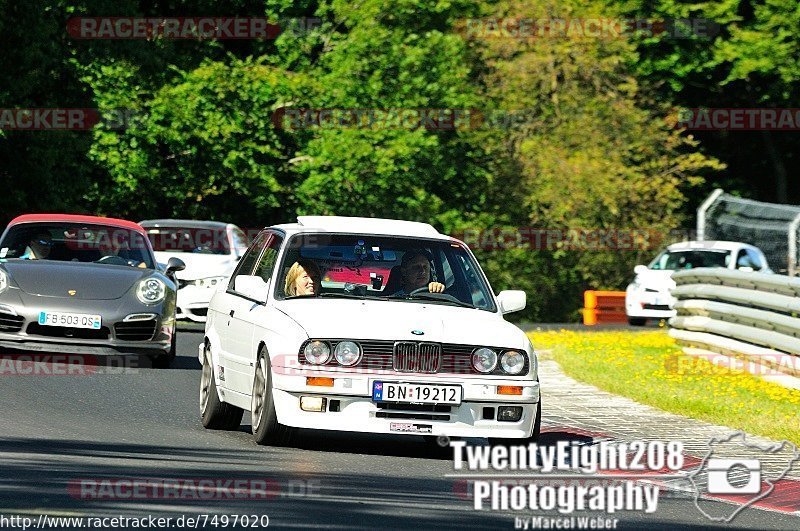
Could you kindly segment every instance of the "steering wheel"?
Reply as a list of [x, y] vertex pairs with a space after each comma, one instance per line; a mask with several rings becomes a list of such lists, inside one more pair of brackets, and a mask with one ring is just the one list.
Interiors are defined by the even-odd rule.
[[409, 296], [417, 295], [423, 293], [429, 293], [429, 288], [427, 285], [422, 287], [415, 289], [408, 293]]
[[115, 255], [110, 255], [108, 256], [104, 256], [94, 262], [97, 263], [101, 263], [113, 265], [123, 265], [135, 267], [138, 265], [138, 261], [130, 259], [126, 259]]

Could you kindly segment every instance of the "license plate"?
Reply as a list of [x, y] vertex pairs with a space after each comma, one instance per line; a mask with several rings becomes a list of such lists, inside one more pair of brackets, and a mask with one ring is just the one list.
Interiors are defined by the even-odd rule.
[[454, 385], [421, 384], [413, 383], [401, 383], [374, 381], [372, 395], [373, 401], [383, 402], [410, 403], [451, 404], [457, 405], [461, 404], [462, 386]]
[[74, 328], [101, 329], [101, 315], [98, 315], [60, 312], [50, 312], [42, 311], [39, 313], [38, 324], [48, 326], [58, 326]]

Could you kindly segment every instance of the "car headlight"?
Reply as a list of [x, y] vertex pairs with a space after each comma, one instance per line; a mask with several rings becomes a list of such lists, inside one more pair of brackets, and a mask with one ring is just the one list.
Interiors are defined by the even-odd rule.
[[8, 281], [8, 276], [6, 272], [4, 270], [0, 269], [0, 293], [1, 293], [7, 290], [9, 282]]
[[194, 281], [195, 285], [201, 288], [216, 288], [220, 286], [224, 281], [226, 277], [220, 276], [213, 276], [215, 277], [210, 277], [198, 279]]
[[491, 373], [496, 367], [498, 358], [496, 352], [488, 348], [484, 348], [480, 348], [474, 351], [472, 355], [472, 366], [478, 371], [482, 373]]
[[361, 350], [359, 345], [352, 341], [342, 341], [337, 344], [334, 350], [334, 354], [337, 362], [344, 366], [352, 366], [359, 362], [361, 355]]
[[525, 356], [521, 353], [517, 351], [507, 351], [500, 357], [500, 364], [502, 368], [507, 374], [514, 375], [520, 374], [524, 368], [525, 364]]
[[137, 293], [137, 297], [142, 303], [150, 305], [152, 304], [156, 304], [164, 300], [166, 293], [166, 286], [162, 280], [155, 278], [148, 278], [141, 281], [138, 286]]
[[310, 341], [304, 349], [304, 357], [310, 364], [321, 365], [327, 363], [330, 359], [331, 351], [329, 345], [322, 341]]

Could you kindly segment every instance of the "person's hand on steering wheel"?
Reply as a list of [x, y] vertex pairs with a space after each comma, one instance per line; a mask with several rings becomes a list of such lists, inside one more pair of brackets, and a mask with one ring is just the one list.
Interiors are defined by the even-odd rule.
[[428, 286], [428, 291], [432, 293], [443, 293], [445, 290], [445, 286], [443, 283], [437, 282], [430, 282]]
[[414, 295], [427, 292], [432, 293], [443, 293], [445, 289], [444, 284], [437, 282], [431, 282], [427, 285], [413, 290], [408, 295]]

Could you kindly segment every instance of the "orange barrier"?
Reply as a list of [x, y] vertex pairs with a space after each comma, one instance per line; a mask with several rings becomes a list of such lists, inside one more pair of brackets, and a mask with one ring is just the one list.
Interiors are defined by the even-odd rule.
[[586, 290], [584, 294], [583, 325], [589, 325], [615, 323], [627, 323], [627, 316], [625, 312], [625, 292], [621, 291], [602, 291]]

